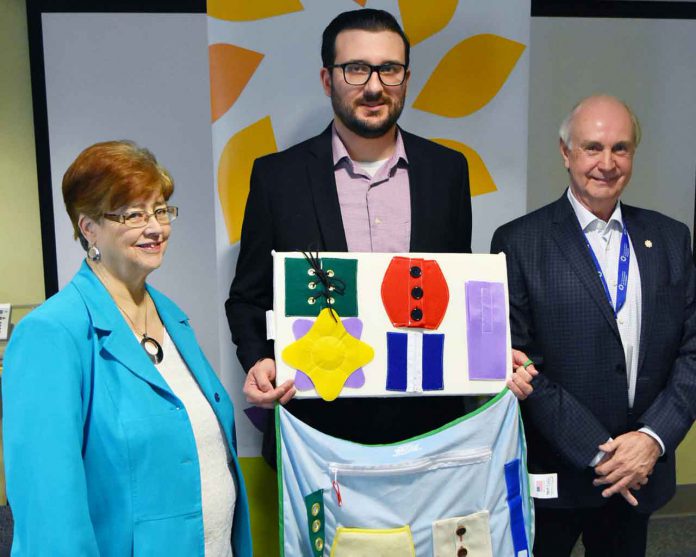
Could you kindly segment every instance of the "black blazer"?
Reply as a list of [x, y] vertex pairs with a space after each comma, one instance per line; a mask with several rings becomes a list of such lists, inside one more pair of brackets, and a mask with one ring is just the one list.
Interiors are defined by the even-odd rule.
[[[261, 358], [274, 356], [272, 341], [266, 341], [265, 312], [272, 308], [272, 250], [281, 251], [311, 250], [344, 252], [347, 248], [334, 175], [331, 141], [331, 125], [322, 134], [281, 152], [257, 159], [254, 164], [242, 231], [241, 244], [236, 273], [226, 305], [226, 311], [233, 340], [237, 345], [237, 355], [246, 372]], [[411, 232], [410, 249], [414, 252], [471, 252], [471, 204], [466, 160], [460, 153], [401, 130], [408, 163], [411, 204]], [[340, 399], [328, 404], [320, 400], [290, 402], [288, 408], [306, 422], [329, 434], [365, 443], [380, 443], [393, 441], [425, 432], [461, 415], [465, 411], [461, 397], [454, 397], [446, 402], [438, 398], [363, 399]]]
[[696, 412], [696, 283], [688, 227], [658, 213], [622, 204], [622, 215], [636, 255], [641, 280], [642, 314], [636, 393], [633, 408], [629, 411], [625, 357], [617, 325], [571, 204], [565, 193], [561, 199], [499, 228], [493, 236], [491, 252], [506, 252], [510, 298], [510, 315], [513, 346], [527, 352], [542, 372], [533, 382], [534, 392], [522, 405], [527, 440], [530, 473], [559, 473], [559, 499], [536, 501], [541, 506], [573, 508], [602, 505], [601, 487], [592, 487], [594, 472], [589, 466], [600, 444], [625, 432], [649, 425], [665, 443], [666, 454], [658, 460], [648, 484], [636, 493], [640, 511], [652, 512], [668, 501], [675, 491], [675, 449], [692, 425]]

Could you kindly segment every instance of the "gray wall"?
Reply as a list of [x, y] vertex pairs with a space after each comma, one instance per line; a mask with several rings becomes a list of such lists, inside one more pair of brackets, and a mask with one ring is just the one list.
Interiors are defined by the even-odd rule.
[[582, 97], [597, 92], [607, 92], [623, 98], [632, 106], [642, 123], [643, 139], [636, 155], [633, 178], [623, 197], [624, 202], [657, 210], [689, 225], [693, 233], [696, 147], [693, 136], [696, 122], [696, 21], [574, 18], [532, 18], [531, 30], [528, 183], [528, 212], [558, 198], [569, 182], [558, 151], [558, 125], [569, 109]]
[[72, 240], [71, 226], [63, 205], [60, 190], [63, 173], [81, 150], [95, 142], [113, 139], [131, 139], [151, 150], [174, 177], [176, 186], [171, 203], [180, 207], [180, 217], [174, 224], [168, 250], [161, 270], [154, 272], [150, 282], [177, 302], [190, 317], [204, 351], [215, 367], [219, 369], [219, 347], [218, 316], [215, 231], [210, 215], [214, 214], [213, 170], [210, 113], [206, 16], [199, 14], [73, 14], [51, 13], [42, 17], [58, 272], [60, 287], [64, 286], [76, 271], [84, 254], [78, 243]]

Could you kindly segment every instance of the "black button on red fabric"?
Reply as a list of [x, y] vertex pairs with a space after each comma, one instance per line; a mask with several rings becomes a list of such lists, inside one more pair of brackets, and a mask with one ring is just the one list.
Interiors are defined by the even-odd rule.
[[220, 396], [217, 392], [214, 394], [214, 398], [216, 402], [219, 402], [220, 400]]
[[[441, 322], [446, 311], [449, 299], [449, 292], [446, 280], [436, 260], [395, 256], [390, 263], [381, 285], [381, 294], [385, 309], [392, 324], [396, 327], [408, 327], [430, 329], [437, 329]], [[412, 313], [415, 308], [417, 312]]]

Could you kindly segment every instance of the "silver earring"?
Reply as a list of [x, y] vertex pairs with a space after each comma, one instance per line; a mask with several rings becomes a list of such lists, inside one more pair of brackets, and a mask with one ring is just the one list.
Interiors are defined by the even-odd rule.
[[96, 262], [101, 260], [101, 253], [97, 246], [95, 245], [91, 245], [93, 246], [90, 246], [87, 252], [87, 258], [91, 261]]

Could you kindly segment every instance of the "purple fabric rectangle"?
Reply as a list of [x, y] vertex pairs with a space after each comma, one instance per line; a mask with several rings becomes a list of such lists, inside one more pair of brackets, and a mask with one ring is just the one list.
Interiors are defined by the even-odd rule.
[[468, 355], [469, 380], [500, 380], [505, 378], [507, 369], [506, 360], [506, 318], [504, 285], [497, 282], [467, 281], [466, 288]]

